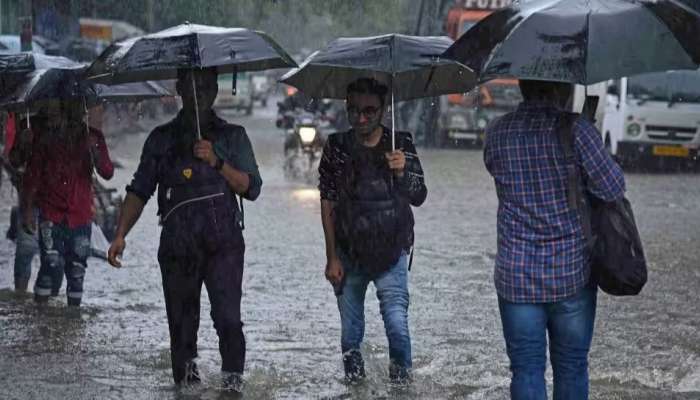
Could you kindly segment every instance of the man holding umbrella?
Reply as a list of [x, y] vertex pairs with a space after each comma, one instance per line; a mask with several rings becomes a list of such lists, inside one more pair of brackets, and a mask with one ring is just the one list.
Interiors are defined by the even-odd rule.
[[196, 365], [201, 285], [205, 283], [210, 297], [212, 317], [219, 339], [225, 390], [241, 391], [245, 357], [245, 345], [240, 312], [244, 248], [242, 232], [242, 210], [237, 207], [236, 194], [253, 201], [259, 196], [262, 183], [250, 141], [243, 127], [227, 123], [211, 110], [218, 91], [217, 74], [232, 73], [234, 95], [237, 72], [293, 67], [297, 64], [265, 33], [242, 28], [227, 28], [185, 23], [159, 32], [113, 43], [89, 68], [90, 79], [108, 84], [177, 78], [176, 88], [184, 107], [175, 119], [151, 132], [144, 146], [140, 164], [127, 191], [114, 240], [108, 253], [109, 262], [116, 267], [120, 266], [119, 257], [125, 248], [125, 238], [138, 219], [147, 201], [157, 189], [160, 221], [163, 227], [158, 254], [161, 269], [170, 334], [173, 377], [176, 383], [188, 384], [201, 381]]
[[396, 141], [398, 150], [392, 151], [391, 131], [381, 125], [388, 88], [374, 79], [364, 78], [351, 83], [347, 89], [347, 114], [352, 130], [329, 136], [319, 168], [322, 221], [325, 235], [327, 260], [325, 276], [335, 287], [342, 328], [341, 346], [346, 379], [351, 383], [366, 377], [360, 348], [364, 333], [364, 301], [368, 283], [373, 282], [376, 288], [389, 345], [390, 361], [390, 379], [396, 383], [408, 383], [412, 363], [408, 316], [409, 295], [408, 286], [409, 253], [413, 242], [413, 216], [410, 206], [421, 206], [427, 195], [422, 169], [410, 134], [398, 131]]
[[[197, 333], [199, 322], [201, 284], [206, 284], [212, 308], [211, 314], [218, 335], [225, 389], [241, 391], [245, 357], [245, 342], [240, 311], [244, 254], [244, 244], [241, 225], [241, 212], [238, 208], [235, 195], [239, 195], [251, 201], [259, 196], [262, 183], [250, 141], [243, 127], [231, 124], [219, 118], [212, 109], [218, 90], [216, 67], [198, 70], [179, 70], [176, 88], [183, 101], [183, 108], [174, 120], [153, 130], [144, 145], [140, 163], [127, 192], [122, 208], [115, 237], [108, 254], [110, 265], [121, 267], [119, 258], [126, 245], [125, 238], [140, 216], [145, 204], [157, 189], [160, 220], [163, 226], [158, 257], [161, 268], [170, 333], [173, 377], [176, 383], [189, 384], [201, 381], [194, 359], [197, 355]], [[197, 120], [202, 139], [196, 141]]]
[[[368, 284], [374, 281], [389, 343], [391, 381], [402, 383], [410, 381], [411, 347], [407, 321], [408, 299], [408, 254], [413, 242], [413, 218], [411, 206], [421, 206], [427, 195], [422, 169], [410, 134], [394, 131], [394, 102], [470, 91], [475, 83], [475, 73], [461, 64], [437, 58], [453, 43], [448, 37], [425, 37], [389, 34], [382, 36], [338, 38], [307, 58], [300, 67], [287, 73], [281, 81], [296, 87], [311, 97], [345, 99], [351, 131], [331, 135], [328, 139], [319, 168], [322, 215], [327, 257], [326, 277], [335, 287], [342, 326], [341, 345], [346, 378], [351, 382], [363, 378], [365, 374], [360, 348], [364, 333], [364, 299]], [[391, 129], [381, 125], [385, 107], [391, 103]]]

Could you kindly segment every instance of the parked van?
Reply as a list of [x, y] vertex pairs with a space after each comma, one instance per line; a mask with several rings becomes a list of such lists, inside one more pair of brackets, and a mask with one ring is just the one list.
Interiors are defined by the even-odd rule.
[[700, 143], [700, 71], [673, 71], [640, 75], [608, 82], [604, 105], [601, 131], [605, 145], [613, 155], [621, 161], [635, 162], [643, 159], [666, 158], [697, 160]]

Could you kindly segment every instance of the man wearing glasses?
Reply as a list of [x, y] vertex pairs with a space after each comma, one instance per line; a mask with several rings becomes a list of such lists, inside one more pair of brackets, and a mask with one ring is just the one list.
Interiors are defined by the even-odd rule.
[[420, 206], [428, 195], [421, 166], [410, 133], [396, 132], [396, 151], [391, 150], [391, 132], [382, 125], [387, 87], [372, 79], [359, 79], [347, 87], [347, 113], [352, 130], [330, 135], [319, 166], [322, 219], [325, 237], [327, 261], [325, 275], [335, 289], [341, 320], [341, 344], [346, 379], [350, 384], [365, 378], [364, 364], [360, 350], [364, 332], [364, 301], [368, 283], [374, 282], [389, 344], [390, 378], [393, 383], [404, 384], [409, 382], [412, 363], [407, 311], [409, 302], [408, 283], [409, 253], [413, 243], [413, 215], [410, 206]]

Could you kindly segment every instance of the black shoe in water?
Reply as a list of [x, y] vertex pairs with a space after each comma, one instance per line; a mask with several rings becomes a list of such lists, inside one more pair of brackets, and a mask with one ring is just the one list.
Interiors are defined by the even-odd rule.
[[182, 381], [182, 385], [190, 385], [197, 384], [201, 383], [201, 378], [198, 370], [197, 365], [194, 361], [190, 361], [186, 363], [185, 371], [185, 375]]
[[244, 382], [242, 373], [230, 372], [224, 372], [225, 375], [223, 379], [223, 384], [222, 389], [225, 391], [235, 393], [242, 393]]
[[389, 367], [389, 377], [392, 384], [397, 385], [404, 386], [410, 384], [412, 380], [410, 372], [407, 368], [399, 366], [393, 363]]
[[346, 381], [351, 384], [356, 383], [364, 379], [366, 376], [362, 355], [359, 350], [352, 350], [343, 354], [343, 361]]

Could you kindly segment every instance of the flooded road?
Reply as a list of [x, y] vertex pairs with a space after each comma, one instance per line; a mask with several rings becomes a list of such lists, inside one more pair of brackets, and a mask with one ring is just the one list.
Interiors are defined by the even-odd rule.
[[[246, 126], [254, 145], [264, 182], [262, 194], [256, 203], [246, 203], [246, 261], [242, 312], [248, 346], [246, 399], [508, 399], [509, 373], [492, 275], [496, 244], [496, 194], [478, 151], [418, 149], [427, 175], [428, 201], [416, 211], [416, 254], [410, 278], [411, 301], [410, 322], [413, 343], [415, 383], [406, 391], [389, 388], [387, 344], [373, 288], [366, 300], [367, 329], [364, 351], [370, 379], [364, 384], [350, 389], [342, 383], [339, 318], [332, 289], [322, 276], [325, 260], [318, 193], [313, 186], [285, 181], [282, 171], [283, 136], [274, 126], [274, 110], [258, 110], [251, 118], [222, 113], [226, 119]], [[44, 307], [37, 307], [30, 297], [17, 298], [11, 291], [13, 244], [3, 239], [0, 247], [0, 399], [230, 399], [218, 391], [220, 357], [205, 292], [199, 336], [199, 364], [205, 384], [182, 392], [172, 386], [167, 323], [156, 256], [158, 234], [155, 199], [151, 201], [128, 239], [123, 268], [119, 271], [92, 259], [86, 276], [84, 305], [79, 314], [67, 313], [63, 294]], [[634, 298], [612, 298], [601, 293], [590, 367], [591, 399], [700, 399], [700, 174], [631, 174], [627, 176], [629, 198], [634, 206], [650, 264], [649, 282], [642, 295]], [[116, 138], [111, 151], [124, 166], [109, 185], [123, 190], [136, 166], [145, 134]], [[16, 199], [6, 184], [0, 194], [0, 233], [7, 229], [10, 206]]]

